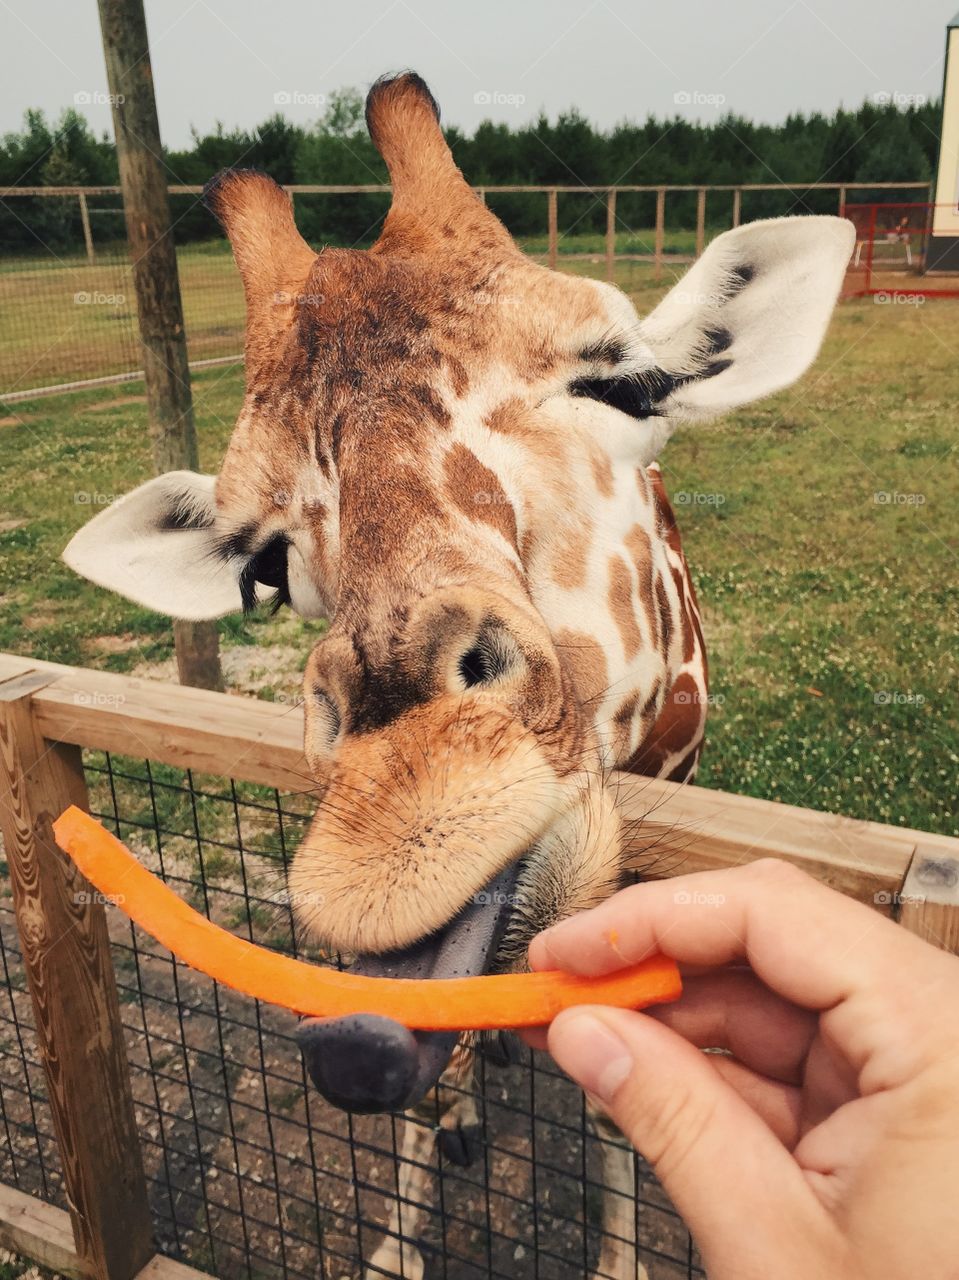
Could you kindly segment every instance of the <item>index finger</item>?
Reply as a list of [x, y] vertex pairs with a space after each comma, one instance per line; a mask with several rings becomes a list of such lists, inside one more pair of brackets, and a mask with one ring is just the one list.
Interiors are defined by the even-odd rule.
[[843, 1002], [857, 989], [902, 990], [904, 969], [911, 992], [922, 986], [914, 966], [937, 967], [937, 952], [880, 914], [829, 889], [788, 863], [766, 859], [742, 867], [640, 884], [627, 889], [598, 906], [552, 927], [532, 941], [529, 954], [533, 969], [559, 968], [582, 975], [607, 974], [660, 950], [682, 964], [712, 967], [745, 960], [766, 986], [804, 1008], [823, 1011]]

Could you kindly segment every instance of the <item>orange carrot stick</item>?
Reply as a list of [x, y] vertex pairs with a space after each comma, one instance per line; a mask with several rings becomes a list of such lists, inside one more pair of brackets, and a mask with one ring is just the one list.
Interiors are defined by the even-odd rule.
[[585, 978], [556, 971], [449, 979], [387, 979], [344, 973], [277, 954], [225, 931], [201, 915], [136, 860], [123, 844], [86, 813], [72, 805], [54, 822], [55, 839], [93, 886], [182, 961], [230, 988], [305, 1015], [335, 1017], [362, 1012], [387, 1016], [414, 1030], [475, 1030], [544, 1025], [563, 1009], [586, 1002], [634, 1009], [673, 1000], [681, 994], [681, 981], [675, 961], [659, 954], [607, 977]]

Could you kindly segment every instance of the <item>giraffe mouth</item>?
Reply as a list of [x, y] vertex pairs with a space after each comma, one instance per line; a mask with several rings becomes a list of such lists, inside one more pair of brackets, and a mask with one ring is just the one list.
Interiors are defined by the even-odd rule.
[[[368, 1113], [404, 1110], [421, 1100], [434, 1087], [450, 1060], [461, 1033], [412, 1031], [389, 1017], [359, 1013], [335, 1019], [304, 1018], [296, 1033], [309, 1076], [320, 1094], [333, 1105], [347, 1112]], [[499, 944], [509, 923], [519, 866], [515, 863], [498, 875], [441, 929], [406, 948], [377, 955], [358, 956], [348, 971], [374, 977], [430, 979], [477, 976], [489, 972], [495, 964]]]

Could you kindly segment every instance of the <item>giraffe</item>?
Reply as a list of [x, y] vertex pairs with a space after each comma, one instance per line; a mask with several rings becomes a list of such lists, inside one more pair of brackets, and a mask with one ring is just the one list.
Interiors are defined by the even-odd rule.
[[[265, 597], [330, 625], [309, 656], [304, 674], [305, 754], [315, 785], [316, 813], [288, 873], [296, 926], [307, 938], [351, 955], [364, 973], [437, 975], [523, 968], [528, 941], [542, 928], [611, 894], [623, 880], [613, 770], [692, 781], [700, 755], [706, 712], [706, 658], [696, 598], [656, 459], [678, 423], [698, 424], [794, 382], [817, 355], [854, 241], [852, 225], [835, 217], [796, 217], [747, 224], [720, 236], [646, 318], [613, 285], [551, 271], [527, 258], [458, 171], [439, 125], [439, 110], [421, 77], [410, 72], [375, 83], [367, 101], [367, 126], [392, 176], [392, 206], [372, 249], [310, 248], [296, 230], [290, 198], [264, 174], [226, 170], [209, 184], [204, 198], [227, 232], [246, 292], [246, 395], [218, 476], [173, 472], [143, 484], [81, 528], [63, 557], [90, 580], [172, 617], [202, 619], [253, 608]], [[471, 1070], [471, 1052], [453, 1036], [410, 1032], [383, 1018], [304, 1023], [300, 1041], [315, 1084], [335, 1104], [358, 1111], [410, 1109]], [[399, 1192], [388, 1236], [371, 1261], [371, 1274], [423, 1275], [415, 1238], [429, 1128], [410, 1121], [404, 1135]], [[599, 1116], [607, 1152], [605, 1239], [598, 1272], [618, 1278], [644, 1275], [633, 1245], [633, 1160]], [[445, 1106], [440, 1135], [449, 1158], [464, 1158], [474, 1117], [468, 1099]]]

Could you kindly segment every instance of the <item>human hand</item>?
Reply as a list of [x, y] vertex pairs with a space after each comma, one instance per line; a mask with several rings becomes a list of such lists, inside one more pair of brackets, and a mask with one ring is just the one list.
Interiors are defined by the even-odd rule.
[[[959, 1183], [959, 962], [869, 909], [822, 886], [786, 863], [765, 860], [746, 867], [638, 885], [540, 935], [530, 946], [530, 965], [588, 975], [610, 973], [659, 949], [677, 960], [687, 976], [681, 1001], [642, 1013], [597, 1007], [569, 1009], [528, 1039], [543, 1048], [599, 1102], [652, 1166], [695, 1237], [711, 1280], [945, 1279], [959, 1277], [959, 1219], [954, 1210], [954, 1189]], [[706, 1047], [725, 1049], [728, 1056], [698, 1052]]]

